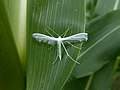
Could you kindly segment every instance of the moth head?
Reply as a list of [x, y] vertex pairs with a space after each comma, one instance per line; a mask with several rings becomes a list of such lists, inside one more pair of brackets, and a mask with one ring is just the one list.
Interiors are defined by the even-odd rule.
[[32, 37], [36, 38], [38, 35], [39, 34], [36, 33], [32, 34]]

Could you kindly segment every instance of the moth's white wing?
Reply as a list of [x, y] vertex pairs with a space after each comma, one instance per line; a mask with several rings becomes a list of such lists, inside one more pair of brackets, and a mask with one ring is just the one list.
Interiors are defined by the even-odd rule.
[[86, 33], [79, 33], [65, 38], [63, 38], [63, 41], [87, 41], [88, 39], [88, 34]]
[[48, 44], [52, 44], [56, 43], [56, 38], [52, 37], [42, 34], [38, 33], [35, 33], [31, 35], [38, 41], [41, 42], [47, 42]]

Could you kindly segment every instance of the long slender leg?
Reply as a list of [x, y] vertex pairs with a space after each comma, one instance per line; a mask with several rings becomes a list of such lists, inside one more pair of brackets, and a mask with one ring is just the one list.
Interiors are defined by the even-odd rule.
[[59, 35], [54, 31], [47, 25], [46, 25], [49, 29], [50, 30], [59, 37]]
[[62, 37], [63, 34], [63, 39], [65, 37], [67, 33], [72, 27], [73, 26], [70, 27], [64, 32], [60, 35]]
[[81, 64], [75, 60], [70, 56], [65, 47], [63, 43], [64, 42], [61, 42], [66, 53], [69, 58], [73, 61], [78, 64]]
[[56, 58], [54, 62], [51, 64], [55, 64], [58, 58], [58, 51], [56, 57]]
[[[46, 29], [45, 29], [48, 34], [52, 37], [55, 37]], [[50, 46], [49, 49], [50, 50], [53, 46]]]
[[67, 41], [66, 42], [75, 48], [80, 50], [82, 49], [74, 45]]
[[46, 29], [45, 29], [48, 34], [53, 37], [53, 35]]
[[52, 49], [53, 46], [50, 46], [48, 49], [50, 49], [48, 50]]
[[[57, 55], [59, 58], [61, 62], [61, 41], [59, 42], [57, 42], [57, 47], [58, 45], [57, 50]], [[57, 60], [53, 61], [56, 62], [56, 61]]]

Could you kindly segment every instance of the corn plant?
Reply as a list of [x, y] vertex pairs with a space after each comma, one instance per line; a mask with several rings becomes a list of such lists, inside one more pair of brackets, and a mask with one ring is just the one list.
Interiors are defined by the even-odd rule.
[[[119, 83], [116, 82], [117, 78], [120, 77], [119, 72], [120, 55], [119, 57], [120, 49], [120, 0], [0, 0], [0, 90], [119, 90]], [[58, 51], [58, 44], [48, 44], [52, 42], [36, 40], [31, 36], [35, 34], [33, 33], [38, 33], [46, 35], [51, 37], [58, 38], [60, 35], [62, 39], [63, 38], [71, 36], [80, 33], [87, 33], [88, 35], [86, 41], [74, 42], [63, 43]], [[60, 50], [61, 54], [57, 52]], [[80, 63], [74, 63], [78, 61]]]

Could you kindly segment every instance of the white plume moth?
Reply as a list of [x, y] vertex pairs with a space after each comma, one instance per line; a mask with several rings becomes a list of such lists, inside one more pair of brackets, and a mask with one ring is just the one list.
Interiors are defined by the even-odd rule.
[[[58, 50], [57, 48], [58, 52], [57, 50], [59, 59], [60, 61], [62, 57], [61, 54], [62, 56], [61, 52], [62, 54], [61, 49], [61, 47], [63, 47], [68, 57], [73, 61], [78, 64], [80, 64], [80, 63], [76, 61], [76, 60], [71, 57], [67, 51], [67, 49], [65, 47], [64, 42], [66, 42], [71, 45], [75, 47], [75, 48], [79, 48], [75, 46], [70, 43], [70, 42], [79, 41], [87, 41], [88, 39], [88, 34], [86, 33], [80, 33], [67, 37], [63, 38], [60, 36], [57, 37], [59, 38], [54, 37], [47, 31], [51, 36], [48, 36], [44, 34], [39, 33], [35, 33], [31, 35], [38, 41], [41, 42], [45, 42], [49, 44], [57, 44], [57, 46]], [[55, 62], [54, 60], [53, 65]], [[56, 34], [54, 31], [53, 32]]]

